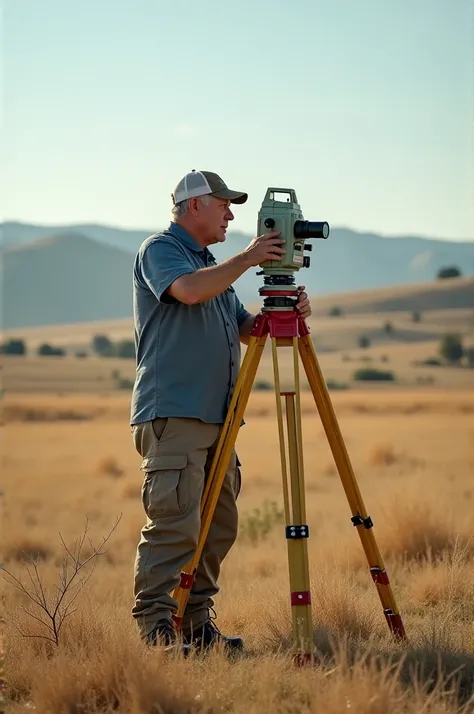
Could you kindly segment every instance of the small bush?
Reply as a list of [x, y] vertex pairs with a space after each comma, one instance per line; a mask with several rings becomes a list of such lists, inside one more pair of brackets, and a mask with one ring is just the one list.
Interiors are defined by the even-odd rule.
[[390, 322], [386, 322], [384, 325], [384, 332], [388, 334], [389, 334], [393, 333], [394, 329], [392, 323]]
[[443, 279], [450, 278], [461, 277], [462, 274], [460, 269], [456, 266], [447, 266], [440, 269], [437, 274], [437, 279]]
[[343, 310], [338, 306], [332, 306], [327, 314], [331, 317], [337, 317], [342, 316], [343, 312]]
[[135, 380], [122, 377], [120, 377], [117, 381], [117, 388], [119, 389], [128, 390], [132, 390], [134, 386], [134, 381]]
[[37, 354], [41, 356], [64, 356], [66, 353], [64, 349], [60, 347], [55, 347], [47, 343], [44, 343], [39, 346], [37, 350]]
[[371, 343], [369, 338], [364, 335], [359, 337], [358, 344], [360, 348], [364, 349], [369, 347]]
[[256, 390], [267, 391], [272, 389], [272, 384], [269, 382], [265, 380], [256, 380], [254, 383], [253, 388]]
[[336, 380], [329, 379], [326, 381], [326, 385], [328, 389], [328, 390], [333, 391], [341, 390], [345, 390], [349, 388], [349, 384], [341, 382], [337, 382]]
[[243, 537], [247, 539], [254, 545], [265, 538], [275, 526], [285, 522], [284, 511], [278, 507], [277, 502], [265, 500], [263, 507], [254, 509], [252, 513], [248, 514], [243, 517], [240, 529]]
[[416, 323], [419, 323], [421, 320], [421, 314], [419, 311], [415, 310], [412, 313], [412, 321]]
[[433, 376], [428, 376], [422, 377], [424, 376], [418, 376], [416, 379], [416, 383], [420, 384], [421, 385], [433, 385], [435, 382], [435, 377]]
[[442, 366], [442, 362], [437, 358], [433, 357], [431, 357], [421, 362], [422, 365], [427, 366]]
[[135, 344], [133, 340], [122, 340], [115, 344], [115, 353], [117, 357], [125, 359], [135, 359], [136, 353], [135, 348]]
[[23, 339], [10, 339], [0, 345], [0, 353], [4, 354], [21, 355], [26, 355], [27, 351], [26, 345]]
[[449, 363], [456, 363], [460, 361], [463, 356], [464, 352], [461, 336], [457, 334], [446, 334], [442, 339], [439, 348], [440, 355]]
[[391, 465], [397, 462], [398, 456], [394, 450], [393, 446], [390, 444], [381, 444], [374, 447], [370, 453], [368, 459], [368, 464], [374, 467]]
[[110, 456], [101, 459], [98, 464], [98, 469], [99, 473], [116, 477], [122, 476], [124, 472], [114, 457]]
[[385, 371], [379, 370], [375, 368], [360, 368], [353, 373], [353, 380], [358, 381], [395, 381], [395, 377], [392, 371]]
[[115, 351], [114, 346], [112, 342], [108, 336], [104, 335], [94, 335], [92, 342], [92, 348], [95, 353], [99, 356], [106, 357], [110, 357], [115, 355]]

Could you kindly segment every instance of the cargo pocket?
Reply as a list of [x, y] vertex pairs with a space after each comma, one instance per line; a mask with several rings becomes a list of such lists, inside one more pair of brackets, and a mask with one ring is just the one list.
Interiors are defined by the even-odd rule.
[[164, 518], [176, 517], [184, 513], [189, 506], [189, 484], [182, 474], [187, 464], [187, 456], [179, 454], [161, 454], [149, 456], [143, 459], [141, 469], [145, 474], [142, 490], [142, 503], [148, 517], [152, 520]]

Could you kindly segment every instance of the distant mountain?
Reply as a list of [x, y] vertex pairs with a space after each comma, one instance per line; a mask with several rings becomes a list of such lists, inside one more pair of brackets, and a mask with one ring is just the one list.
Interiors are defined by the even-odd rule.
[[[155, 230], [129, 230], [97, 225], [61, 226], [40, 226], [10, 222], [2, 224], [3, 268], [1, 312], [3, 328], [10, 328], [122, 318], [132, 316], [131, 292], [133, 259], [140, 243]], [[312, 296], [426, 282], [433, 279], [440, 267], [456, 264], [465, 276], [474, 276], [474, 247], [472, 243], [437, 240], [415, 236], [385, 237], [369, 233], [360, 233], [344, 228], [332, 228], [328, 240], [312, 240], [311, 267], [297, 272], [296, 277], [297, 284], [304, 284]], [[243, 302], [254, 304], [259, 301], [258, 288], [263, 283], [256, 267], [243, 275], [234, 285]], [[245, 249], [253, 236], [230, 231], [225, 243], [213, 246], [212, 251], [218, 261]]]
[[3, 255], [2, 325], [5, 329], [23, 327], [111, 319], [131, 315], [132, 285], [131, 275], [133, 258], [131, 254], [95, 241], [79, 233], [65, 232], [38, 241], [32, 244], [10, 248]]

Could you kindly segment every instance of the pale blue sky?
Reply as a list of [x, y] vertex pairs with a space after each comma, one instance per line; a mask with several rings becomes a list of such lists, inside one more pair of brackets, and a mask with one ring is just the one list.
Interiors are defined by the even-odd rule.
[[255, 232], [257, 213], [267, 185], [295, 187], [306, 218], [391, 235], [406, 233], [456, 239], [472, 239], [474, 212], [474, 8], [470, 0], [241, 0], [233, 4], [209, 0], [4, 0], [2, 19], [3, 49], [3, 218], [43, 223], [98, 222], [128, 227], [154, 229], [169, 222], [170, 191], [183, 173], [193, 168], [218, 171], [231, 187], [250, 192], [248, 205], [237, 208], [233, 229]]

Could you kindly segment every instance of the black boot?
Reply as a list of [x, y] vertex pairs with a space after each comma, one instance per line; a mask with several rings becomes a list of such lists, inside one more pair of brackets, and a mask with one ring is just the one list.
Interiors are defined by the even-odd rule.
[[183, 642], [198, 649], [207, 649], [219, 643], [223, 643], [225, 648], [228, 653], [242, 651], [244, 643], [242, 638], [225, 636], [222, 634], [212, 620], [208, 620], [204, 625], [191, 633], [187, 635], [183, 635]]
[[190, 645], [183, 642], [178, 637], [172, 621], [169, 619], [163, 619], [158, 621], [153, 629], [145, 638], [146, 644], [150, 646], [163, 646], [166, 652], [181, 651], [184, 656], [188, 655], [192, 649]]

